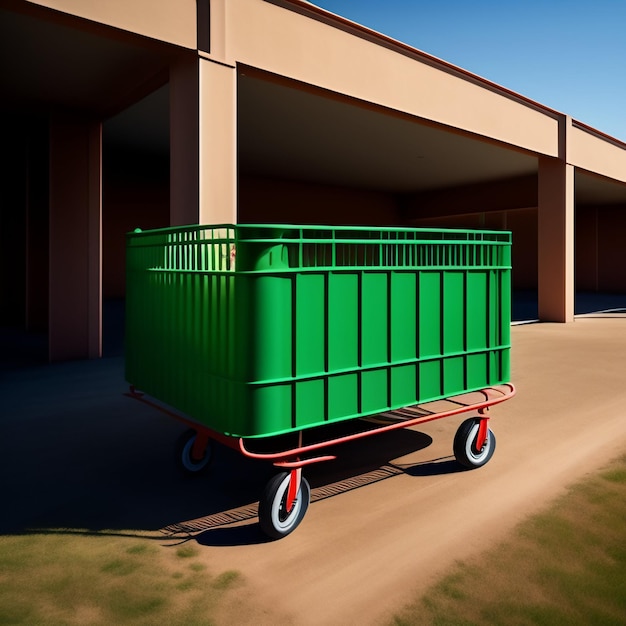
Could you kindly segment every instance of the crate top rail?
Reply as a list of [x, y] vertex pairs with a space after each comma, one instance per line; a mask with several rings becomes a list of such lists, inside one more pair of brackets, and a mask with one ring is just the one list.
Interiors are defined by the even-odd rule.
[[129, 234], [133, 248], [158, 248], [161, 252], [160, 256], [144, 260], [151, 271], [198, 272], [231, 272], [264, 271], [279, 272], [297, 269], [307, 271], [330, 269], [335, 271], [396, 268], [401, 269], [432, 268], [443, 269], [450, 268], [461, 269], [486, 268], [510, 269], [510, 233], [490, 230], [430, 229], [344, 226], [340, 227], [316, 226], [300, 226], [273, 224], [247, 225], [227, 225], [174, 227], [143, 232], [139, 230]]

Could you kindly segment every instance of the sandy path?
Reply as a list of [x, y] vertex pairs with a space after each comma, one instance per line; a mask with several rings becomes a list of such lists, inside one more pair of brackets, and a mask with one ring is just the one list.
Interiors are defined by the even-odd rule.
[[[546, 504], [567, 485], [626, 449], [626, 317], [581, 318], [571, 325], [542, 324], [513, 327], [513, 378], [519, 395], [494, 409], [492, 427], [497, 437], [497, 449], [489, 465], [473, 472], [457, 472], [450, 459], [453, 435], [463, 416], [423, 425], [418, 431], [373, 438], [339, 448], [340, 460], [306, 469], [313, 488], [371, 471], [391, 461], [400, 470], [387, 479], [313, 503], [298, 531], [279, 542], [262, 543], [253, 517], [233, 527], [214, 528], [195, 537], [209, 572], [216, 574], [233, 568], [243, 573], [244, 583], [218, 617], [217, 624], [364, 625], [388, 623], [390, 617], [458, 559], [470, 559], [505, 535], [517, 522]], [[121, 395], [125, 388], [121, 358], [90, 362], [64, 364], [0, 374], [1, 428], [0, 480], [5, 505], [0, 521], [0, 533], [41, 529], [84, 529], [144, 538], [167, 526], [244, 506], [250, 510], [272, 470], [222, 450], [210, 478], [188, 482], [176, 474], [172, 455], [173, 441], [183, 428], [178, 423]]]
[[[237, 546], [206, 546], [205, 557], [213, 569], [239, 569], [247, 579], [246, 593], [258, 608], [251, 611], [244, 606], [229, 606], [222, 623], [313, 624], [384, 624], [395, 611], [421, 591], [457, 559], [469, 559], [505, 535], [517, 522], [546, 504], [567, 485], [626, 449], [626, 318], [579, 318], [573, 325], [522, 325], [513, 328], [513, 379], [518, 389], [518, 397], [493, 409], [492, 427], [497, 436], [497, 450], [491, 462], [479, 471], [456, 473], [419, 472], [419, 464], [439, 459], [448, 470], [452, 438], [461, 418], [451, 418], [423, 426], [419, 429], [433, 438], [431, 446], [393, 461], [407, 469], [407, 473], [314, 503], [297, 532], [279, 542]], [[264, 617], [259, 607], [267, 609]]]

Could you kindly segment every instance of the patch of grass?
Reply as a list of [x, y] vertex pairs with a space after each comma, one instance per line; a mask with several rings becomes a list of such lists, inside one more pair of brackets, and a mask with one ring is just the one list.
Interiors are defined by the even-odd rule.
[[619, 483], [621, 484], [626, 483], [626, 469], [619, 468], [614, 470], [608, 471], [602, 474], [602, 478], [611, 482]]
[[186, 545], [181, 547], [176, 550], [176, 555], [180, 558], [189, 558], [194, 557], [198, 555], [198, 550], [194, 546], [190, 545]]
[[176, 589], [180, 591], [187, 591], [197, 586], [196, 582], [192, 579], [188, 579], [183, 581], [176, 586]]
[[101, 572], [108, 573], [118, 576], [126, 576], [137, 570], [141, 566], [137, 563], [130, 560], [119, 559], [115, 559], [105, 563], [101, 568]]
[[192, 571], [197, 572], [203, 571], [207, 568], [206, 567], [203, 563], [192, 563], [188, 566]]
[[215, 589], [222, 590], [228, 589], [240, 581], [241, 575], [238, 571], [232, 570], [228, 570], [216, 577], [212, 583], [212, 587]]
[[[437, 587], [437, 592], [446, 597], [458, 600], [464, 599], [465, 595], [460, 584], [463, 580], [463, 575], [461, 571], [456, 571], [444, 577], [438, 584]], [[457, 564], [457, 569], [464, 566]]]
[[148, 554], [153, 554], [158, 551], [156, 547], [151, 545], [147, 543], [142, 543], [140, 544], [136, 544], [126, 549], [127, 554], [137, 555]]
[[546, 605], [533, 603], [502, 601], [501, 603], [489, 605], [483, 612], [484, 623], [489, 624], [531, 624], [539, 626], [569, 626], [572, 624], [570, 616], [566, 615], [557, 607]]
[[148, 617], [157, 613], [167, 604], [167, 600], [166, 596], [157, 594], [144, 590], [133, 589], [132, 591], [126, 588], [115, 588], [110, 591], [108, 599], [108, 609], [115, 621], [119, 624], [122, 620], [126, 622], [131, 619], [135, 620], [141, 617]]
[[33, 623], [33, 608], [29, 602], [25, 601], [20, 601], [8, 604], [5, 599], [6, 594], [0, 593], [0, 624], [26, 624]]
[[[172, 549], [148, 539], [142, 540], [120, 536], [65, 532], [61, 533], [45, 533], [17, 536], [0, 536], [0, 624], [32, 626], [38, 624], [72, 626], [76, 625], [107, 626], [111, 624], [153, 625], [160, 624], [207, 626], [215, 622], [213, 616], [219, 613], [220, 607], [233, 601], [230, 597], [232, 587], [242, 584], [239, 575], [227, 572], [217, 576], [212, 575], [197, 546], [190, 544]], [[192, 562], [186, 561], [184, 569], [180, 560], [196, 557]]]
[[481, 626], [518, 624], [543, 626], [568, 626], [596, 624], [621, 626], [626, 623], [626, 552], [624, 524], [626, 517], [626, 454], [598, 474], [574, 486], [547, 510], [530, 518], [518, 527], [511, 538], [480, 557], [470, 565], [459, 563], [421, 598], [394, 617], [393, 623], [399, 626], [423, 625], [450, 626]]

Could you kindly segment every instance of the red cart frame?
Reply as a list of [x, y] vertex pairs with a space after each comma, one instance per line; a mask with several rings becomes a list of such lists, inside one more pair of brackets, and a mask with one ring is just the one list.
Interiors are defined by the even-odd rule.
[[[456, 415], [477, 411], [477, 416], [465, 420], [458, 429], [454, 439], [453, 449], [456, 460], [468, 468], [477, 468], [487, 463], [493, 454], [495, 446], [495, 437], [489, 428], [488, 412], [491, 407], [513, 397], [517, 393], [513, 384], [505, 383], [437, 401], [376, 414], [361, 419], [368, 420], [375, 418], [383, 423], [367, 429], [330, 439], [303, 445], [303, 431], [298, 432], [298, 446], [275, 452], [256, 452], [250, 449], [244, 438], [227, 436], [177, 413], [131, 386], [128, 396], [142, 402], [187, 425], [190, 429], [181, 451], [181, 465], [186, 472], [194, 474], [204, 470], [211, 461], [210, 446], [212, 439], [250, 458], [269, 461], [286, 471], [274, 477], [268, 484], [259, 504], [259, 520], [262, 530], [272, 538], [280, 538], [292, 532], [302, 520], [309, 504], [310, 488], [302, 473], [303, 467], [316, 463], [336, 459], [335, 454], [318, 454], [325, 448], [379, 434], [413, 426]], [[451, 407], [443, 410], [432, 410], [442, 402]]]

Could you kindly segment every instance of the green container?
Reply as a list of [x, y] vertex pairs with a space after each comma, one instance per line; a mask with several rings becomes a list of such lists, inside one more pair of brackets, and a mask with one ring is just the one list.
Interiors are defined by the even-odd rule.
[[354, 418], [508, 382], [510, 375], [510, 232], [485, 231], [273, 225], [224, 225], [179, 227], [127, 234], [126, 374], [128, 382], [214, 430], [230, 436], [265, 437]]

